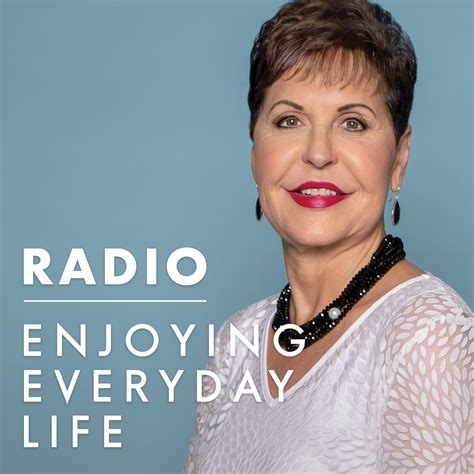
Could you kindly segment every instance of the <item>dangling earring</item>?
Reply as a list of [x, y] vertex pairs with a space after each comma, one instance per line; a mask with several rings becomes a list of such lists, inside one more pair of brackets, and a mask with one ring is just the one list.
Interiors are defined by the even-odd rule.
[[400, 219], [400, 206], [398, 201], [399, 197], [400, 186], [398, 189], [394, 197], [395, 200], [392, 206], [391, 215], [391, 221], [393, 225], [397, 225]]
[[[259, 222], [261, 220], [262, 216], [262, 211], [260, 206], [259, 197], [257, 197], [256, 206], [256, 218]], [[256, 183], [256, 187], [258, 188], [258, 186]]]
[[260, 222], [262, 215], [262, 213], [259, 201], [259, 198], [257, 198], [256, 205], [256, 217]]

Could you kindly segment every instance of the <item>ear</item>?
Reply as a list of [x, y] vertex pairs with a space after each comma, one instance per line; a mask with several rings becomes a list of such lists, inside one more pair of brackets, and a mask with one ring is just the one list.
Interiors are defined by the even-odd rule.
[[395, 160], [392, 168], [391, 183], [391, 188], [393, 192], [397, 191], [399, 187], [401, 188], [402, 183], [408, 162], [410, 154], [410, 141], [412, 132], [412, 128], [410, 124], [408, 124], [406, 129], [402, 136], [401, 136], [397, 147]]
[[254, 146], [252, 143], [251, 154], [251, 168], [254, 179], [254, 180], [257, 184], [257, 182], [255, 167], [255, 153]]

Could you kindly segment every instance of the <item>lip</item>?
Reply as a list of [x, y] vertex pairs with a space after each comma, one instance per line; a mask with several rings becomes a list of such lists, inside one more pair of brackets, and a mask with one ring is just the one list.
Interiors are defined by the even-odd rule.
[[295, 188], [289, 191], [292, 192], [297, 192], [303, 190], [301, 189], [318, 188], [324, 188], [337, 192], [341, 194], [348, 194], [343, 191], [337, 186], [334, 183], [321, 181], [307, 181], [302, 183]]
[[[326, 208], [336, 204], [350, 196], [350, 193], [346, 193], [333, 183], [329, 182], [307, 181], [302, 183], [296, 188], [290, 191], [288, 191], [293, 200], [302, 207], [311, 208]], [[324, 188], [332, 190], [341, 194], [334, 196], [303, 195], [299, 193], [302, 189], [307, 189], [310, 188]]]

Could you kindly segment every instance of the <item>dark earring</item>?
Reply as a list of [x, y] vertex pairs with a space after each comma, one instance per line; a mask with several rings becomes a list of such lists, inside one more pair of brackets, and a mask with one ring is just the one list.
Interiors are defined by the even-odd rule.
[[256, 205], [256, 218], [259, 222], [261, 220], [262, 216], [262, 211], [260, 205], [259, 198], [257, 198]]
[[[257, 197], [256, 206], [256, 217], [258, 221], [260, 221], [262, 217], [262, 211], [260, 206], [259, 197]], [[258, 184], [256, 184], [257, 191], [258, 193]]]
[[391, 221], [393, 225], [397, 225], [400, 219], [400, 206], [398, 201], [400, 188], [399, 186], [396, 194], [394, 198], [395, 200], [392, 206], [391, 215]]

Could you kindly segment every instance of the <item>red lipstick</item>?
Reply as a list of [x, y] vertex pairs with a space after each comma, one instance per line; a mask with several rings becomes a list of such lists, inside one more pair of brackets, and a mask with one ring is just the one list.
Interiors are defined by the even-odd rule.
[[[350, 193], [346, 193], [333, 183], [329, 182], [307, 181], [302, 183], [292, 190], [288, 191], [290, 195], [296, 203], [304, 207], [311, 208], [327, 208], [345, 199], [350, 196]], [[339, 193], [335, 195], [308, 195], [300, 193], [301, 190], [306, 189], [318, 189], [323, 188]]]

